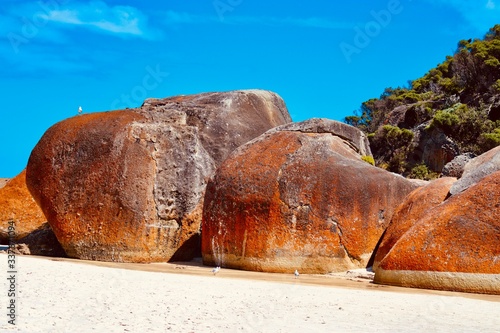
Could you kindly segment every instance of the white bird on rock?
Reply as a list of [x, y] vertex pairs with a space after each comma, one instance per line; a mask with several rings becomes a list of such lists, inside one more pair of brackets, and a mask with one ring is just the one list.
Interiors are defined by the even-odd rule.
[[83, 111], [81, 106], [79, 106], [78, 110], [78, 114], [81, 114]]
[[215, 276], [220, 270], [220, 266], [218, 266], [212, 269], [212, 272]]
[[298, 270], [295, 270], [294, 274], [295, 278], [298, 278], [299, 277], [299, 273]]

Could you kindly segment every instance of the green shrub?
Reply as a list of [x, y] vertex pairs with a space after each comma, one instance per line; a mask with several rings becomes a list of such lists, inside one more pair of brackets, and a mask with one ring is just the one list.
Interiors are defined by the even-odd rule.
[[431, 127], [436, 127], [442, 129], [445, 133], [449, 133], [453, 131], [454, 127], [460, 122], [460, 120], [457, 115], [451, 112], [444, 110], [440, 110], [435, 113], [431, 123]]
[[500, 67], [500, 62], [497, 58], [491, 57], [485, 61], [485, 65], [496, 68], [496, 67]]
[[422, 78], [412, 81], [412, 87], [415, 91], [420, 92], [422, 92], [429, 88], [430, 82], [430, 78], [427, 76], [422, 77]]
[[500, 93], [500, 79], [498, 80], [491, 86], [493, 91], [499, 93]]
[[385, 170], [389, 170], [389, 164], [385, 162], [383, 162], [379, 164], [378, 167]]
[[458, 103], [447, 109], [437, 111], [434, 116], [429, 127], [435, 127], [440, 129], [456, 143], [462, 151], [469, 151], [479, 155], [485, 152], [483, 146], [491, 147], [494, 142], [489, 136], [482, 135], [492, 132], [496, 126], [494, 122], [488, 119], [489, 108], [483, 104], [478, 107], [469, 107], [464, 104]]
[[430, 170], [429, 169], [424, 163], [422, 163], [413, 167], [410, 172], [409, 177], [409, 178], [425, 180], [432, 180], [438, 178], [439, 174]]
[[397, 149], [392, 155], [388, 163], [389, 167], [388, 168], [389, 171], [401, 174], [404, 174], [407, 169], [407, 149]]
[[392, 172], [401, 173], [406, 172], [407, 163], [406, 160], [413, 149], [412, 140], [413, 142], [414, 133], [410, 130], [390, 125], [383, 125], [370, 140], [371, 149], [374, 156], [381, 163], [376, 163], [376, 165]]
[[371, 156], [364, 155], [360, 157], [362, 158], [361, 159], [366, 162], [374, 166], [375, 166], [375, 162], [373, 157]]
[[428, 167], [424, 164], [419, 164], [412, 168], [409, 176], [410, 178], [417, 179], [425, 180], [428, 176], [429, 175], [429, 171]]
[[487, 151], [494, 148], [498, 146], [500, 146], [500, 128], [496, 128], [493, 132], [481, 134], [480, 141], [481, 148], [485, 151]]
[[406, 129], [402, 129], [396, 126], [388, 125], [384, 125], [382, 134], [387, 144], [392, 147], [399, 147], [407, 145], [413, 140], [414, 134], [411, 130]]
[[445, 134], [453, 136], [453, 134], [457, 134], [459, 127], [465, 123], [467, 119], [474, 118], [478, 115], [474, 114], [475, 110], [469, 109], [467, 105], [461, 103], [457, 103], [451, 107], [444, 110], [438, 110], [434, 115], [430, 127], [436, 127], [441, 129]]
[[[459, 41], [457, 49], [453, 56], [449, 56], [440, 64], [418, 79], [411, 81], [408, 87], [386, 88], [379, 98], [373, 98], [363, 103], [353, 116], [346, 117], [345, 121], [367, 133], [376, 165], [391, 171], [421, 177], [434, 177], [432, 173], [427, 174], [423, 166], [417, 165], [421, 160], [415, 146], [413, 132], [404, 128], [415, 128], [421, 124], [429, 122], [428, 128], [437, 128], [457, 144], [460, 151], [468, 151], [478, 155], [500, 144], [500, 123], [496, 125], [497, 116], [491, 114], [500, 93], [500, 24], [490, 29], [483, 39], [470, 39]], [[406, 106], [404, 118], [400, 117], [401, 109], [394, 113], [395, 108], [402, 105]]]
[[456, 83], [454, 79], [452, 78], [441, 78], [438, 82], [438, 83], [447, 94], [455, 94], [459, 92], [460, 88]]

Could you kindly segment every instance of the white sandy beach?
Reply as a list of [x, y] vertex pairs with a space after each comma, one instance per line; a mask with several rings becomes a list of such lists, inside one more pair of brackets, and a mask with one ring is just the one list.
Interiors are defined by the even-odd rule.
[[[245, 272], [223, 269], [214, 277], [209, 267], [174, 264], [153, 264], [149, 265], [81, 262], [73, 260], [17, 256], [17, 271], [16, 326], [8, 324], [7, 308], [7, 256], [1, 253], [0, 260], [4, 262], [2, 277], [2, 313], [0, 331], [17, 332], [294, 332], [498, 332], [500, 328], [500, 296], [464, 294], [388, 287], [324, 276], [300, 276], [297, 280], [291, 275]], [[116, 267], [125, 267], [134, 269], [121, 269]]]

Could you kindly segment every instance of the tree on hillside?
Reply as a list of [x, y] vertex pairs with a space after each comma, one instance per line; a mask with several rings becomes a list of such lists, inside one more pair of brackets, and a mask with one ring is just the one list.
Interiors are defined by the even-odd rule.
[[455, 55], [446, 57], [443, 62], [427, 72], [423, 77], [410, 82], [409, 87], [386, 88], [379, 98], [370, 99], [362, 104], [359, 110], [355, 111], [353, 115], [345, 118], [345, 122], [366, 132], [375, 148], [373, 154], [378, 165], [407, 176], [412, 174], [412, 169], [416, 167], [421, 169], [427, 166], [410, 155], [417, 142], [407, 142], [409, 135], [405, 134], [406, 139], [396, 144], [382, 144], [405, 130], [414, 130], [424, 123], [427, 129], [439, 129], [458, 145], [461, 153], [471, 152], [475, 154], [480, 154], [500, 144], [500, 25], [494, 25], [482, 39], [473, 39], [459, 41]]

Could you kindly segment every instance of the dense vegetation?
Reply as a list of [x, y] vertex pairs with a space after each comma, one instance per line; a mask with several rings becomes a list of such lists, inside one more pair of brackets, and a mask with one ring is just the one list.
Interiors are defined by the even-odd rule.
[[460, 154], [468, 152], [478, 155], [500, 144], [500, 24], [490, 29], [483, 39], [463, 40], [458, 43], [458, 48], [453, 56], [448, 56], [445, 61], [419, 79], [409, 82], [409, 87], [387, 88], [379, 98], [375, 98], [362, 103], [361, 108], [352, 115], [345, 118], [345, 122], [362, 130], [368, 134], [376, 164], [381, 167], [408, 176], [427, 179], [439, 175], [440, 170], [433, 170], [420, 155], [415, 153], [419, 143], [419, 138], [432, 131], [443, 133], [457, 145]]

